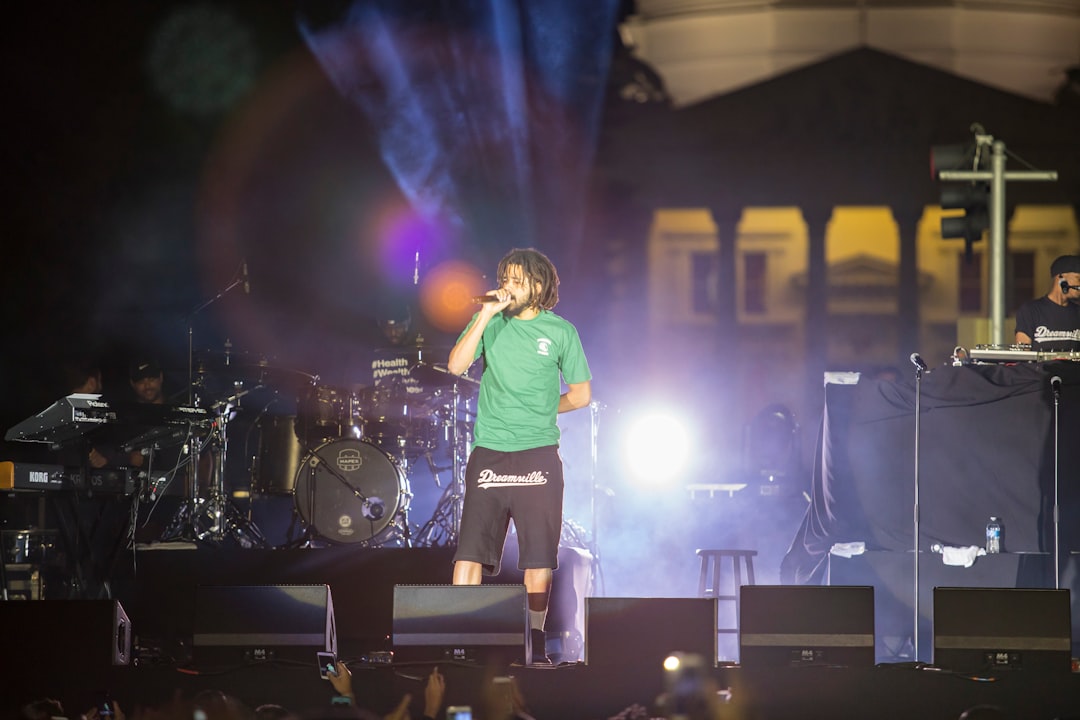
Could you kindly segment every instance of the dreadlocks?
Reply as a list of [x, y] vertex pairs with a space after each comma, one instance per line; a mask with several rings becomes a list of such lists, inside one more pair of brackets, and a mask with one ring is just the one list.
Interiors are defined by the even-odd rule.
[[508, 266], [517, 265], [521, 267], [526, 281], [530, 284], [530, 289], [534, 282], [539, 282], [541, 286], [535, 301], [542, 309], [552, 310], [558, 302], [558, 292], [559, 278], [555, 267], [548, 257], [539, 251], [532, 248], [523, 249], [515, 248], [510, 251], [500, 260], [497, 271], [497, 276], [500, 284], [506, 279]]

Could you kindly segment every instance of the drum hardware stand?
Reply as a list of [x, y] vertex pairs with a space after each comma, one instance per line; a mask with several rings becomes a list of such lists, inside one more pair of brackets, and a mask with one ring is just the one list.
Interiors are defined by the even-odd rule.
[[[451, 409], [449, 421], [450, 425], [449, 441], [451, 452], [451, 465], [442, 469], [451, 471], [451, 477], [437, 505], [432, 517], [418, 532], [419, 545], [429, 547], [456, 544], [459, 536], [462, 507], [465, 489], [464, 484], [465, 458], [467, 451], [463, 451], [463, 445], [467, 444], [468, 438], [461, 435], [461, 413], [462, 395], [460, 391], [461, 379], [456, 376], [451, 386]], [[436, 532], [439, 528], [445, 532], [445, 537], [436, 537]]]
[[[185, 498], [160, 536], [160, 542], [168, 542], [178, 540], [194, 541], [198, 539], [197, 517], [205, 500], [198, 495], [198, 465], [202, 452], [207, 446], [210, 440], [209, 436], [204, 440], [194, 433], [190, 432], [181, 452], [187, 459], [183, 462], [177, 462], [176, 473], [184, 463], [190, 466], [189, 486], [185, 488]], [[149, 483], [154, 481], [149, 471], [147, 475]], [[153, 454], [151, 451], [149, 464], [152, 468]]]
[[306, 451], [304, 456], [307, 460], [309, 479], [307, 491], [308, 499], [308, 513], [310, 521], [304, 522], [298, 508], [294, 503], [292, 520], [288, 533], [291, 538], [298, 517], [304, 525], [304, 530], [300, 537], [286, 543], [285, 548], [311, 548], [316, 547], [315, 542], [318, 536], [314, 521], [315, 517], [316, 497], [315, 487], [317, 475], [316, 470], [318, 465], [323, 461], [305, 439], [304, 447]]
[[401, 517], [402, 539], [405, 547], [413, 547], [412, 532], [409, 523], [408, 513], [413, 497], [411, 484], [408, 476], [409, 462], [406, 449], [402, 447], [399, 459], [392, 459], [392, 462], [396, 462], [405, 486], [401, 491], [402, 497], [402, 501], [400, 504], [403, 509], [400, 513]]
[[[268, 547], [268, 543], [259, 529], [236, 508], [226, 496], [224, 488], [224, 469], [227, 456], [227, 426], [233, 406], [232, 402], [247, 392], [241, 392], [215, 406], [218, 415], [204, 440], [192, 435], [185, 446], [191, 470], [189, 496], [177, 511], [162, 536], [163, 541], [175, 539], [222, 542], [230, 533], [244, 549]], [[209, 498], [201, 498], [198, 493], [199, 475], [199, 460], [208, 448], [211, 459]], [[202, 518], [206, 518], [208, 524], [204, 529]]]
[[451, 387], [451, 480], [448, 486], [448, 500], [450, 504], [450, 523], [448, 543], [456, 543], [460, 535], [460, 527], [465, 488], [464, 476], [466, 464], [463, 460], [462, 444], [466, 439], [461, 436], [459, 416], [462, 395], [460, 389], [460, 377], [455, 377]]
[[215, 431], [210, 434], [211, 476], [209, 495], [205, 509], [210, 524], [206, 531], [196, 537], [201, 540], [211, 540], [219, 543], [231, 535], [241, 547], [247, 549], [268, 547], [268, 543], [258, 528], [240, 513], [226, 495], [224, 484], [225, 465], [228, 455], [228, 444], [227, 427], [233, 408], [232, 402], [250, 391], [243, 391], [214, 407], [223, 408], [215, 422]]

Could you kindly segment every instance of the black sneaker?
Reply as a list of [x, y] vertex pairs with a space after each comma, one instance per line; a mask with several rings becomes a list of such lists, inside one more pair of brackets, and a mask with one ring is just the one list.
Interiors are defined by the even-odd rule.
[[546, 653], [545, 632], [540, 629], [531, 629], [531, 658], [530, 665], [552, 665], [552, 662]]

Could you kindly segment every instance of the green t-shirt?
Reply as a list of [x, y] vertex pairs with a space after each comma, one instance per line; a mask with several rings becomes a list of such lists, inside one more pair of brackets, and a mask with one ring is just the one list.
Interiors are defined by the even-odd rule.
[[558, 405], [562, 390], [560, 379], [570, 385], [591, 380], [591, 374], [577, 330], [570, 322], [550, 311], [545, 310], [531, 320], [508, 318], [500, 313], [490, 320], [477, 347], [476, 358], [484, 357], [484, 367], [479, 395], [477, 418], [474, 430], [475, 445], [498, 451], [516, 451], [557, 444], [560, 436], [557, 420]]

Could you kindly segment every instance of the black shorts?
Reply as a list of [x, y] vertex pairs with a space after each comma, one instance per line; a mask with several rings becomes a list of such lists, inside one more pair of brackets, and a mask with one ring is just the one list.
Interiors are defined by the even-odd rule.
[[458, 546], [454, 560], [481, 563], [484, 575], [497, 575], [500, 570], [503, 549], [510, 519], [514, 520], [519, 546], [519, 569], [556, 568], [561, 531], [564, 478], [562, 463], [557, 444], [523, 451], [502, 452], [480, 447], [474, 448], [468, 460], [465, 475], [465, 493]]

